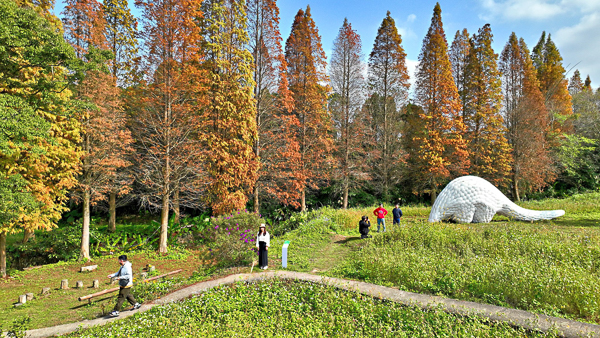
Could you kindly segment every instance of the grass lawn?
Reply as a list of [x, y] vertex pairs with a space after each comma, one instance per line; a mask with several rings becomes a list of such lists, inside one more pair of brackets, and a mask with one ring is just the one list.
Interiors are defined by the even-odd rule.
[[[95, 261], [85, 264], [78, 262], [59, 263], [47, 265], [40, 268], [17, 272], [12, 278], [0, 281], [0, 322], [5, 324], [10, 323], [13, 319], [29, 316], [32, 320], [30, 329], [50, 326], [83, 320], [96, 318], [104, 312], [111, 310], [116, 300], [116, 292], [94, 298], [92, 305], [85, 301], [77, 301], [78, 297], [115, 287], [106, 276], [111, 273], [118, 271], [117, 255], [93, 259]], [[147, 264], [154, 265], [159, 274], [181, 269], [185, 271], [174, 276], [186, 278], [190, 277], [199, 265], [198, 255], [193, 252], [186, 256], [173, 254], [172, 258], [159, 256], [153, 253], [141, 253], [130, 255], [129, 260], [133, 263], [134, 278], [138, 278], [140, 273]], [[18, 308], [12, 305], [18, 301], [18, 296], [30, 292], [34, 294], [35, 299]], [[99, 265], [96, 271], [79, 273], [80, 266]], [[68, 279], [70, 290], [60, 290], [61, 279]], [[100, 280], [100, 289], [92, 289], [92, 281], [96, 279]], [[40, 295], [43, 287], [51, 287], [50, 295]], [[81, 289], [74, 289], [76, 281], [83, 281], [85, 287]]]

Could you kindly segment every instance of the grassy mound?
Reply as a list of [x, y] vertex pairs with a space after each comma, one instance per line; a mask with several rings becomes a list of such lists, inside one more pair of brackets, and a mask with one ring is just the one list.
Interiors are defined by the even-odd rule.
[[505, 324], [493, 323], [477, 318], [458, 317], [439, 311], [423, 311], [417, 308], [377, 300], [363, 295], [313, 283], [278, 280], [272, 280], [259, 283], [233, 285], [214, 289], [182, 302], [159, 307], [118, 322], [72, 334], [70, 337], [266, 337], [320, 337], [325, 336], [346, 337], [350, 336], [359, 337], [527, 337], [544, 335], [514, 328]]

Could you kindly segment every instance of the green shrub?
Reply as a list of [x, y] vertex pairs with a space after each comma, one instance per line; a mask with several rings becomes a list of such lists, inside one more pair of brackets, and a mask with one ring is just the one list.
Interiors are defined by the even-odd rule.
[[202, 260], [210, 265], [214, 264], [218, 268], [247, 265], [251, 263], [256, 254], [255, 245], [256, 235], [259, 225], [264, 222], [258, 214], [244, 210], [235, 212], [229, 215], [220, 216], [211, 218], [211, 224], [202, 231], [201, 236], [208, 248], [202, 254]]

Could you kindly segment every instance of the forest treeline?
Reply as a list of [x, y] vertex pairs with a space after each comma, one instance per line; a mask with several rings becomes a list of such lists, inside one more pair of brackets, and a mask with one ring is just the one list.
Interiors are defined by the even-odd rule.
[[418, 60], [412, 89], [401, 37], [389, 10], [382, 21], [369, 56], [362, 55], [362, 39], [347, 19], [341, 25], [328, 63], [310, 7], [298, 10], [285, 43], [279, 31], [279, 10], [275, 0], [135, 0], [142, 17], [133, 17], [126, 0], [67, 0], [60, 19], [52, 14], [53, 0], [0, 0], [0, 109], [2, 128], [0, 143], [0, 247], [9, 233], [24, 231], [26, 240], [37, 229], [51, 229], [66, 210], [67, 200], [83, 207], [82, 259], [89, 259], [89, 230], [92, 207], [109, 211], [109, 230], [115, 231], [116, 207], [134, 204], [161, 212], [160, 252], [166, 252], [169, 217], [179, 218], [180, 210], [209, 210], [214, 214], [223, 214], [248, 207], [261, 210], [285, 207], [303, 211], [320, 203], [341, 206], [433, 199], [448, 180], [471, 173], [493, 182], [515, 200], [544, 189], [596, 189], [600, 186], [599, 131], [600, 92], [592, 90], [589, 77], [584, 81], [576, 70], [569, 82], [557, 47], [545, 31], [532, 50], [514, 32], [499, 55], [492, 49], [493, 33], [488, 23], [476, 32], [458, 31], [449, 45], [442, 23], [441, 8], [437, 3]]

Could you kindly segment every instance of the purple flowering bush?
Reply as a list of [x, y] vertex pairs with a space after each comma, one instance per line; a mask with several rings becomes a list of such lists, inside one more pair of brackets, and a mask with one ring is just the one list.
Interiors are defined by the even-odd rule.
[[211, 218], [210, 225], [203, 230], [202, 235], [207, 245], [207, 249], [203, 254], [203, 259], [208, 262], [212, 262], [217, 268], [223, 268], [246, 265], [250, 264], [256, 255], [256, 235], [260, 224], [264, 222], [258, 214], [245, 210], [241, 210], [228, 214]]

